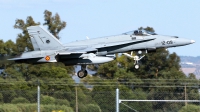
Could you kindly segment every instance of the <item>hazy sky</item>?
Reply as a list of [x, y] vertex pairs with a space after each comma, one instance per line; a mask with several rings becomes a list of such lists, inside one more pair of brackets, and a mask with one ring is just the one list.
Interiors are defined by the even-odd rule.
[[0, 12], [1, 16], [0, 23], [0, 39], [6, 41], [10, 39], [15, 42], [18, 33], [21, 33], [21, 31], [13, 28], [16, 19], [21, 19], [26, 20], [27, 16], [32, 16], [36, 23], [37, 22], [44, 23], [44, 16], [43, 12], [47, 10], [51, 11], [53, 14], [58, 13], [63, 21], [67, 21], [67, 27], [60, 32], [59, 36], [61, 36], [61, 42], [66, 43], [77, 40], [81, 40], [86, 39], [86, 36], [93, 38], [106, 36], [120, 34], [129, 31], [134, 30], [142, 26], [143, 27], [149, 26], [154, 28], [157, 34], [176, 36], [182, 37], [183, 38], [194, 39], [196, 43], [186, 46], [175, 48], [169, 48], [170, 53], [175, 52], [179, 55], [184, 56], [200, 56], [200, 47], [199, 43], [200, 39], [200, 0], [173, 0], [175, 1], [163, 0], [0, 0]]

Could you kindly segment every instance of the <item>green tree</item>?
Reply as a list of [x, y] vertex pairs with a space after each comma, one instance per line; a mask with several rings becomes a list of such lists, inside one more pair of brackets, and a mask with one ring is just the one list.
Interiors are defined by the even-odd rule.
[[0, 40], [0, 56], [3, 56], [7, 54], [6, 50], [5, 49], [5, 44], [3, 40]]
[[18, 34], [18, 37], [16, 41], [16, 45], [18, 50], [18, 53], [24, 52], [26, 47], [29, 49], [27, 50], [33, 50], [33, 45], [32, 47], [31, 41], [29, 37], [28, 30], [27, 32], [27, 27], [31, 26], [40, 25], [39, 21], [38, 23], [35, 22], [31, 16], [28, 16], [26, 20], [26, 23], [24, 20], [20, 19], [16, 19], [14, 27], [15, 29], [19, 29], [22, 30], [22, 33]]
[[55, 16], [52, 16], [52, 12], [51, 12], [47, 10], [45, 10], [44, 13], [44, 17], [45, 23], [42, 25], [47, 25], [48, 26], [48, 30], [58, 39], [60, 39], [59, 34], [60, 31], [66, 27], [66, 22], [65, 21], [61, 21], [60, 17], [58, 13], [55, 14]]
[[2, 41], [4, 40], [0, 40], [0, 67], [2, 68], [6, 68], [6, 67], [11, 65], [13, 62], [8, 61], [7, 59], [12, 57], [13, 56], [17, 54], [17, 50], [15, 44], [15, 43], [10, 40], [9, 40], [5, 42]]
[[5, 42], [5, 51], [7, 52], [7, 56], [15, 56], [17, 53], [17, 49], [16, 44], [11, 40], [9, 40]]
[[[103, 112], [109, 112], [115, 110], [115, 95], [116, 97], [115, 92], [115, 87], [110, 85], [110, 83], [106, 83], [106, 80], [101, 87], [99, 84], [99, 86], [95, 86], [93, 89], [91, 95], [92, 93], [91, 97], [92, 95], [93, 100], [97, 101], [96, 102], [100, 107], [102, 111]], [[108, 80], [107, 82], [109, 82]]]
[[117, 61], [115, 60], [113, 61], [111, 61], [111, 62], [100, 65], [97, 72], [100, 76], [105, 78], [112, 79], [114, 78], [114, 74], [118, 68], [117, 63]]
[[0, 40], [0, 68], [3, 68], [6, 61], [5, 57], [7, 53], [5, 49], [5, 44], [3, 40]]

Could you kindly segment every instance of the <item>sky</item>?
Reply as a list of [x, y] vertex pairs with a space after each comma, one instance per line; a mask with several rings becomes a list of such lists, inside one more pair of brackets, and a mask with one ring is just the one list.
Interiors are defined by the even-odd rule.
[[192, 39], [195, 40], [195, 43], [190, 45], [179, 47], [173, 48], [169, 48], [170, 53], [176, 52], [180, 56], [200, 56], [200, 47], [199, 43], [200, 39], [200, 0], [176, 0], [172, 1], [166, 0], [0, 0], [0, 12], [1, 16], [0, 23], [0, 39], [3, 39], [4, 42], [10, 40], [16, 42], [17, 35], [22, 32], [18, 29], [14, 29], [15, 19], [22, 19], [25, 21], [28, 16], [32, 16], [35, 22], [40, 22], [42, 25], [44, 22], [44, 11], [47, 10], [51, 11], [54, 16], [57, 12], [60, 16], [61, 20], [67, 22], [66, 28], [59, 33], [60, 40], [63, 44], [68, 43], [73, 41], [86, 39], [86, 35], [90, 38], [95, 38], [100, 37], [120, 34], [129, 31], [137, 29], [140, 27], [153, 27], [157, 34], [175, 36], [182, 38]]

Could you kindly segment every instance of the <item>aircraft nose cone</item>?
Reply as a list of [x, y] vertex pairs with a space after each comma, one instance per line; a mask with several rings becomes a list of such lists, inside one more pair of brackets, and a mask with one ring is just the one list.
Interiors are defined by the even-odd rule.
[[191, 40], [191, 44], [195, 43], [195, 41], [193, 40]]

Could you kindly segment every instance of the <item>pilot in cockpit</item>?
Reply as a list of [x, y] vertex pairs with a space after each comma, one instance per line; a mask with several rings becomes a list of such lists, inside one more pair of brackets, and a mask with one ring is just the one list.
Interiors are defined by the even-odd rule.
[[142, 31], [140, 29], [139, 31], [139, 35], [143, 35]]
[[138, 30], [135, 30], [134, 33], [134, 35], [138, 35]]
[[154, 35], [158, 35], [156, 33], [144, 30], [135, 30], [133, 31], [132, 31], [124, 33], [122, 34], [128, 35], [132, 35], [143, 36]]
[[143, 35], [142, 31], [140, 30], [135, 30], [134, 33], [134, 35]]

